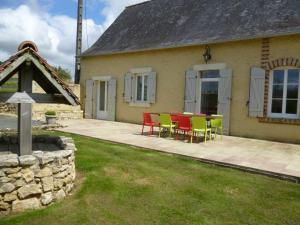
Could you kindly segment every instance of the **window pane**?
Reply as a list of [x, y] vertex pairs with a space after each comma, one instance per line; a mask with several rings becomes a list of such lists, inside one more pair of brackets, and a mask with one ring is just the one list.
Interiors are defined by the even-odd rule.
[[272, 113], [282, 113], [282, 100], [274, 100], [273, 98], [272, 103]]
[[144, 101], [147, 101], [148, 99], [147, 93], [148, 89], [148, 76], [144, 76]]
[[297, 105], [298, 100], [287, 100], [286, 105], [286, 113], [289, 114], [297, 114], [297, 107], [298, 103]]
[[142, 76], [137, 76], [137, 101], [142, 101]]
[[274, 70], [273, 77], [273, 84], [283, 84], [284, 80], [284, 70]]
[[201, 113], [207, 114], [209, 115], [213, 114], [217, 114], [218, 98], [218, 82], [202, 82], [201, 89]]
[[272, 97], [275, 98], [282, 98], [283, 96], [283, 85], [273, 85], [273, 92]]
[[298, 85], [287, 85], [287, 98], [290, 99], [298, 99]]
[[288, 83], [292, 83], [297, 84], [299, 83], [299, 70], [297, 69], [292, 69], [288, 70]]
[[201, 78], [219, 78], [220, 76], [219, 70], [208, 70], [206, 71], [202, 71], [201, 74]]
[[105, 111], [105, 81], [101, 81], [100, 84], [100, 89], [99, 104], [99, 110], [101, 111]]

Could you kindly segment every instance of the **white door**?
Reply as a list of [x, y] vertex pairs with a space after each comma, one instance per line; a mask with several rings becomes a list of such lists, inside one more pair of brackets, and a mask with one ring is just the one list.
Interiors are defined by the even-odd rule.
[[108, 106], [107, 102], [108, 98], [108, 81], [98, 81], [97, 84], [97, 119], [106, 120], [107, 120], [108, 116]]

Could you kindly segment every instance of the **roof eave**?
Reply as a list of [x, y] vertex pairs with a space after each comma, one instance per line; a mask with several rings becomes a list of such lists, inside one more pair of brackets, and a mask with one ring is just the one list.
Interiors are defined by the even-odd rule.
[[185, 47], [202, 46], [200, 45], [216, 44], [227, 43], [231, 42], [242, 41], [252, 40], [264, 38], [280, 37], [284, 36], [295, 35], [300, 34], [300, 30], [295, 30], [297, 31], [280, 33], [265, 35], [258, 35], [249, 37], [241, 38], [225, 39], [213, 41], [206, 41], [188, 44], [177, 44], [166, 46], [162, 46], [150, 48], [137, 49], [120, 51], [109, 51], [100, 53], [92, 54], [84, 54], [84, 53], [79, 57], [83, 58], [99, 56], [103, 56], [121, 54], [135, 53], [147, 51], [160, 50], [178, 48]]

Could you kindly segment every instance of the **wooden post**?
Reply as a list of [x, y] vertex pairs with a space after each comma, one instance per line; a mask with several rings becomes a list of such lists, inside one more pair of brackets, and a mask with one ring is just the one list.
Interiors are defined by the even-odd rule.
[[[32, 104], [28, 103], [19, 103], [18, 106], [18, 128], [19, 150], [19, 155], [28, 155], [32, 154]], [[33, 67], [30, 62], [26, 62], [21, 68], [18, 79], [19, 89], [18, 91], [21, 92], [32, 93], [33, 68]]]

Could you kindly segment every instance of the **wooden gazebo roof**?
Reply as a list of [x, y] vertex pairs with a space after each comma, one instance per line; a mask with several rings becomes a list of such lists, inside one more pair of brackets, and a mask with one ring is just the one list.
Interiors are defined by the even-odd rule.
[[[30, 95], [36, 103], [61, 103], [73, 105], [77, 105], [80, 104], [78, 98], [61, 78], [59, 78], [55, 69], [50, 65], [47, 62], [38, 52], [37, 46], [33, 42], [27, 41], [21, 43], [18, 49], [19, 51], [13, 55], [7, 60], [3, 62], [0, 66], [0, 86], [2, 85], [20, 70], [20, 68], [23, 64], [30, 63], [34, 64], [33, 73], [33, 80], [37, 82], [43, 89], [48, 95], [41, 98], [38, 98], [42, 96], [41, 94], [30, 94]], [[6, 98], [3, 93], [0, 101], [4, 101]], [[6, 93], [8, 99], [10, 93]]]

